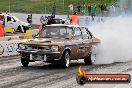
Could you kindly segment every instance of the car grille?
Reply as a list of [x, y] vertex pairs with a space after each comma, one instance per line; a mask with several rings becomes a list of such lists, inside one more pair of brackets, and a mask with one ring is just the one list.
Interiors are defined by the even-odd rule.
[[36, 50], [49, 51], [50, 49], [50, 47], [48, 46], [27, 46], [27, 50]]

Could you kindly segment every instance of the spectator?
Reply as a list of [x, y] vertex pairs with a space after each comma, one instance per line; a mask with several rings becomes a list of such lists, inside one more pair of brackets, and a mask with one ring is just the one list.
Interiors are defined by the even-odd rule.
[[107, 11], [107, 5], [105, 3], [104, 7], [104, 11]]
[[73, 13], [73, 4], [71, 4], [68, 6], [70, 10], [70, 13]]
[[70, 18], [70, 23], [74, 25], [78, 25], [79, 23], [79, 19], [76, 12], [74, 11], [72, 16]]
[[8, 14], [8, 11], [6, 11], [6, 14]]
[[40, 21], [42, 24], [47, 24], [48, 18], [47, 20], [47, 16], [43, 17], [45, 16], [41, 16]]
[[82, 8], [82, 13], [85, 14], [86, 14], [86, 6], [84, 4]]
[[54, 2], [53, 4], [52, 11], [52, 15], [50, 15], [54, 18], [55, 18], [56, 10], [56, 6]]
[[78, 11], [79, 14], [81, 11], [81, 6], [79, 4], [77, 7]]
[[92, 21], [94, 21], [94, 17], [96, 16], [96, 6], [95, 3], [92, 7], [91, 5], [91, 11]]
[[32, 15], [28, 15], [27, 20], [27, 21], [31, 26], [32, 24]]
[[104, 6], [104, 16], [107, 16], [107, 12], [108, 12], [106, 3]]
[[52, 16], [48, 16], [48, 20], [47, 25], [55, 24], [56, 23]]
[[88, 9], [89, 17], [91, 14], [91, 7], [92, 6], [88, 5]]
[[32, 14], [30, 14], [31, 20], [32, 18]]
[[103, 18], [104, 14], [104, 6], [103, 3], [100, 7], [101, 13]]

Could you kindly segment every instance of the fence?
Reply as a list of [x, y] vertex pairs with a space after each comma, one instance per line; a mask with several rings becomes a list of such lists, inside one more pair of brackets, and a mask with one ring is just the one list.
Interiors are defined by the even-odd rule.
[[[5, 1], [7, 0], [4, 1], [2, 0], [0, 4], [0, 10], [3, 12], [7, 11], [10, 12], [15, 12], [30, 13], [38, 13], [47, 14], [51, 14], [53, 9], [53, 3], [55, 3], [51, 0], [9, 0]], [[56, 2], [55, 4], [56, 10], [56, 14], [71, 14], [71, 12], [69, 12], [69, 8], [68, 6], [71, 2], [69, 1], [68, 3], [68, 0], [61, 0], [61, 2]], [[84, 6], [84, 4], [80, 4], [82, 5], [81, 12], [78, 14], [83, 14], [87, 15], [88, 14], [88, 10], [87, 6]], [[76, 0], [74, 1], [75, 3], [72, 2], [74, 7], [74, 10], [78, 11], [77, 10], [77, 5], [78, 5]], [[97, 13], [99, 13], [100, 12], [98, 7], [97, 9]]]

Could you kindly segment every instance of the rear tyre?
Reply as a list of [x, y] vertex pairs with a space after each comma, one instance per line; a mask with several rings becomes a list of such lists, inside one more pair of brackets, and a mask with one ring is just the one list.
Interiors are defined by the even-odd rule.
[[24, 32], [21, 27], [20, 24], [17, 29], [19, 32], [24, 33]]
[[28, 67], [29, 61], [29, 59], [25, 58], [21, 58], [21, 63], [23, 66], [24, 67]]
[[68, 68], [70, 64], [70, 55], [68, 51], [65, 51], [62, 56], [61, 61], [61, 65], [62, 63], [63, 68]]
[[92, 65], [91, 54], [89, 56], [84, 59], [85, 65]]

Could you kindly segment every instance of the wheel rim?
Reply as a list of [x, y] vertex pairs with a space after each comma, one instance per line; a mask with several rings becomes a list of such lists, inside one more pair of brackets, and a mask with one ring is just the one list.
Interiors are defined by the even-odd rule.
[[67, 52], [65, 56], [65, 61], [66, 67], [69, 67], [70, 60], [69, 55]]

